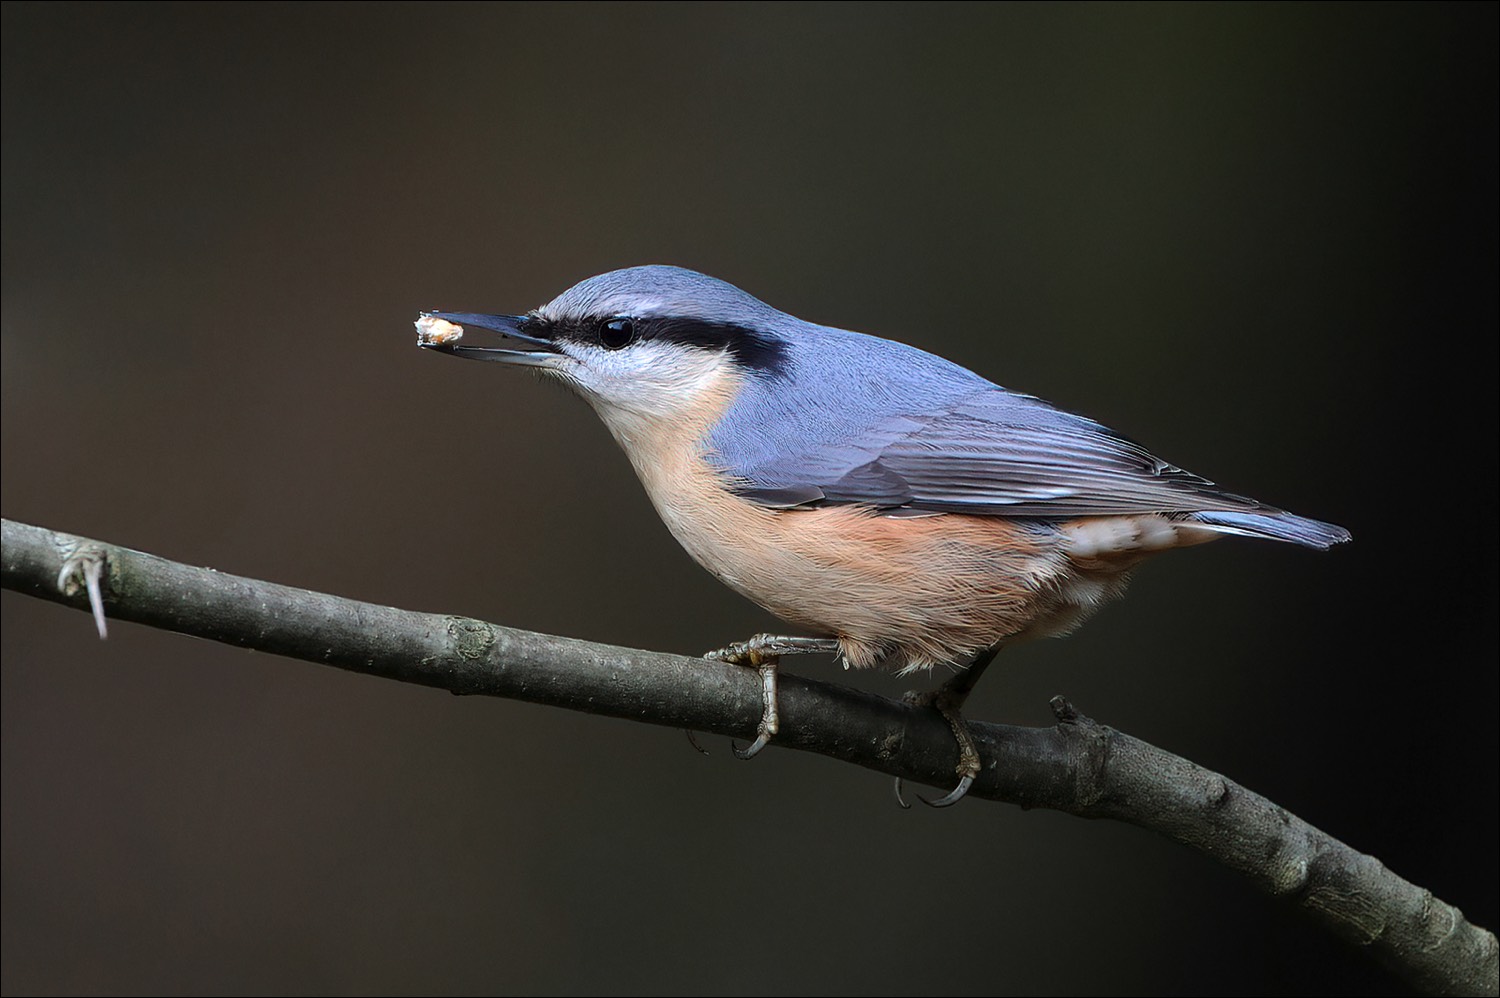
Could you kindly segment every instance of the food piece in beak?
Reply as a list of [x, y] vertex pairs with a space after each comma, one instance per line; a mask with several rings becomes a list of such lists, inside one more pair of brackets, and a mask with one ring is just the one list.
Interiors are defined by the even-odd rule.
[[430, 315], [424, 315], [414, 322], [417, 333], [418, 346], [431, 347], [451, 346], [461, 339], [464, 331], [462, 326], [444, 319]]

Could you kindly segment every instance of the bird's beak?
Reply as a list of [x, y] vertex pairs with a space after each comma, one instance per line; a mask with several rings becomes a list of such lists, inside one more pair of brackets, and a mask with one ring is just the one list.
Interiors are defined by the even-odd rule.
[[[434, 311], [422, 313], [416, 324], [419, 345], [424, 348], [468, 359], [498, 362], [521, 366], [553, 367], [563, 356], [550, 340], [522, 332], [521, 328], [527, 317], [520, 316]], [[507, 343], [514, 343], [515, 347], [488, 347], [468, 345], [460, 342], [467, 330], [473, 328], [487, 329], [499, 333]]]

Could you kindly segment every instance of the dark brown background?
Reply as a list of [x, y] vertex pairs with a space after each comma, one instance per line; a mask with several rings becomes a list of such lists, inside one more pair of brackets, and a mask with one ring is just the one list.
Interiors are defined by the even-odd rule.
[[[1014, 650], [972, 702], [977, 718], [1045, 724], [1047, 696], [1063, 691], [1094, 716], [1233, 776], [1496, 927], [1496, 22], [1494, 6], [1188, 7], [279, 7], [6, 5], [4, 19], [3, 514], [223, 569], [374, 601], [685, 653], [748, 635], [771, 622], [690, 564], [654, 517], [626, 463], [583, 404], [523, 376], [419, 354], [409, 324], [418, 307], [522, 311], [591, 273], [638, 262], [679, 262], [724, 277], [796, 315], [908, 340], [1115, 426], [1223, 484], [1351, 527], [1357, 543], [1326, 557], [1280, 545], [1227, 542], [1151, 563], [1132, 593], [1072, 639]], [[1196, 855], [1132, 828], [973, 802], [945, 813], [897, 811], [881, 777], [778, 750], [740, 765], [718, 741], [700, 758], [676, 732], [505, 702], [461, 699], [121, 624], [102, 645], [83, 615], [6, 593], [3, 604], [3, 988], [8, 992], [1216, 992], [1394, 990], [1360, 956]], [[863, 674], [848, 681], [894, 694], [906, 684]]]

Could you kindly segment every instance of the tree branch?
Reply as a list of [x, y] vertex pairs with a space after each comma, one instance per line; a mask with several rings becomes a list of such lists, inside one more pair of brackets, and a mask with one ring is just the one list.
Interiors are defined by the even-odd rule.
[[[87, 586], [57, 584], [63, 564], [82, 551], [104, 559], [99, 589], [110, 616], [254, 649], [465, 694], [498, 696], [729, 736], [752, 736], [761, 714], [761, 683], [754, 669], [523, 631], [461, 617], [409, 612], [188, 566], [139, 552], [7, 520], [3, 521], [3, 586], [87, 611]], [[1500, 989], [1496, 937], [1468, 922], [1459, 910], [1270, 802], [1212, 771], [1090, 720], [1057, 697], [1053, 728], [1028, 728], [978, 723], [971, 725], [985, 765], [968, 796], [1059, 810], [1087, 818], [1114, 818], [1159, 832], [1243, 874], [1262, 891], [1286, 899], [1327, 928], [1355, 943], [1426, 994], [1496, 994]], [[833, 757], [911, 781], [948, 788], [957, 762], [957, 746], [941, 715], [847, 688], [783, 674], [780, 686], [781, 730], [772, 744]]]

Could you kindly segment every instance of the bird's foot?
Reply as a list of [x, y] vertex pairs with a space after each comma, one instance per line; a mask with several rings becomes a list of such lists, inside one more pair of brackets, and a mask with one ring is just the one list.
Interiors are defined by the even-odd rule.
[[779, 731], [777, 672], [781, 656], [790, 654], [836, 653], [839, 649], [837, 641], [832, 639], [760, 634], [748, 640], [709, 652], [703, 656], [706, 660], [719, 661], [754, 668], [760, 673], [763, 695], [763, 710], [755, 741], [746, 748], [732, 747], [736, 757], [747, 760], [757, 755]]
[[[961, 713], [967, 690], [960, 696], [946, 685], [935, 690], [907, 693], [902, 701], [915, 707], [927, 707], [937, 710], [948, 722], [959, 747], [959, 761], [954, 771], [960, 780], [950, 792], [939, 798], [933, 799], [917, 796], [924, 803], [937, 808], [952, 806], [966, 795], [981, 769], [981, 761], [976, 744]], [[902, 782], [898, 776], [895, 786], [897, 801], [904, 808], [909, 808], [902, 793]]]
[[836, 654], [839, 650], [837, 639], [765, 634], [759, 634], [746, 641], [740, 642], [706, 653], [703, 658], [713, 661], [724, 661], [728, 663], [755, 667], [766, 658], [777, 659], [788, 654]]

